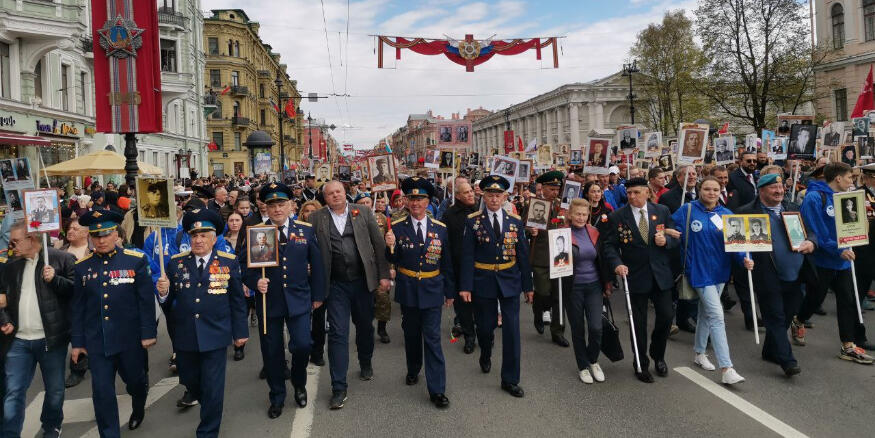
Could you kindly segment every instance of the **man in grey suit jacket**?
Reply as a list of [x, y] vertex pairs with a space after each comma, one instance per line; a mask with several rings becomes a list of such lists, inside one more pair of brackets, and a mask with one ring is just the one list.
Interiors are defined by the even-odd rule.
[[323, 186], [323, 195], [327, 206], [312, 213], [310, 219], [316, 233], [328, 278], [326, 296], [327, 319], [329, 324], [328, 341], [328, 351], [332, 388], [332, 395], [329, 405], [330, 409], [341, 409], [346, 401], [347, 377], [349, 358], [348, 343], [350, 316], [356, 327], [356, 343], [361, 370], [360, 380], [369, 380], [374, 376], [371, 362], [374, 346], [374, 300], [373, 291], [387, 292], [390, 286], [389, 266], [385, 258], [385, 241], [371, 210], [347, 202], [344, 185], [337, 181], [331, 181]]

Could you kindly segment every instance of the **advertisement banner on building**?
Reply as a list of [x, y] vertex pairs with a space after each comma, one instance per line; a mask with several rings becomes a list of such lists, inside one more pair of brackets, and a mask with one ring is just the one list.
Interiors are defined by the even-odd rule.
[[155, 2], [122, 0], [92, 1], [92, 14], [94, 50], [94, 76], [97, 131], [107, 133], [153, 133], [162, 131], [162, 110], [160, 60], [157, 10]]
[[271, 172], [271, 154], [266, 152], [261, 152], [256, 154], [255, 159], [255, 174], [266, 174]]

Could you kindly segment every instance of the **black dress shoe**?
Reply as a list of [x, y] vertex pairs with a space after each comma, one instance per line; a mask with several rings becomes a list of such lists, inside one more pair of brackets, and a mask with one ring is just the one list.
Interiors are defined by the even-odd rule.
[[84, 378], [84, 374], [80, 374], [76, 372], [72, 372], [65, 381], [65, 388], [69, 388], [74, 387], [81, 383]]
[[544, 332], [544, 325], [542, 321], [535, 320], [534, 323], [535, 328], [536, 330], [539, 334], [543, 334]]
[[273, 419], [277, 418], [282, 415], [283, 407], [283, 405], [277, 405], [271, 404], [267, 412], [269, 419]]
[[801, 368], [797, 365], [793, 365], [785, 366], [781, 366], [786, 376], [789, 377], [796, 375], [800, 373], [801, 373]]
[[311, 354], [309, 361], [315, 365], [320, 367], [325, 365], [325, 361], [323, 355], [313, 355]]
[[449, 405], [449, 401], [447, 397], [442, 392], [437, 394], [432, 394], [430, 397], [431, 402], [438, 408], [447, 408]]
[[418, 375], [406, 375], [405, 380], [405, 384], [409, 386], [410, 386], [414, 385], [418, 383]]
[[821, 307], [819, 307], [814, 313], [822, 316], [827, 314], [827, 312]]
[[695, 325], [690, 323], [689, 319], [686, 321], [680, 321], [678, 324], [678, 328], [683, 331], [691, 333], [695, 333], [696, 330]]
[[182, 408], [189, 408], [198, 405], [198, 400], [196, 396], [190, 391], [186, 390], [181, 398], [177, 402], [177, 407]]
[[655, 382], [653, 377], [648, 370], [642, 370], [641, 374], [637, 372], [635, 374], [637, 378], [641, 381], [645, 383], [651, 383]]
[[130, 417], [128, 426], [129, 430], [134, 430], [138, 428], [142, 424], [144, 417], [144, 405], [143, 407], [135, 408]]
[[379, 337], [381, 343], [386, 344], [390, 343], [392, 341], [387, 333], [388, 332], [383, 331], [383, 332], [378, 333]]
[[474, 352], [475, 346], [475, 342], [473, 338], [466, 338], [465, 340], [465, 344], [463, 348], [463, 352], [466, 354], [471, 354]]
[[361, 368], [360, 375], [360, 380], [364, 381], [368, 381], [372, 379], [373, 377], [373, 370], [371, 366], [364, 366]]
[[501, 389], [515, 397], [520, 398], [524, 396], [524, 392], [520, 385], [503, 382], [501, 384]]
[[307, 392], [305, 387], [295, 387], [294, 390], [294, 398], [297, 405], [301, 408], [307, 407]]
[[565, 337], [563, 335], [559, 334], [560, 335], [552, 335], [552, 342], [562, 347], [569, 347], [569, 343]]
[[244, 359], [245, 357], [244, 349], [242, 348], [235, 348], [233, 358], [234, 361], [240, 361]]
[[668, 374], [668, 368], [666, 362], [663, 360], [657, 360], [654, 365], [655, 369], [657, 375], [661, 377], [666, 377]]
[[346, 391], [340, 390], [332, 391], [332, 396], [329, 403], [329, 409], [333, 410], [337, 410], [343, 408], [345, 403], [347, 400], [347, 395]]
[[489, 373], [491, 369], [491, 359], [489, 358], [485, 358], [481, 357], [479, 361], [480, 366], [483, 373]]
[[463, 335], [463, 331], [461, 325], [457, 323], [455, 323], [451, 330], [451, 332], [452, 336], [457, 338], [462, 336]]

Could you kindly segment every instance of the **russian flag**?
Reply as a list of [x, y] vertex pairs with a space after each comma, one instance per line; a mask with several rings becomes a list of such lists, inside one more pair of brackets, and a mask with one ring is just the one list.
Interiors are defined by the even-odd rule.
[[280, 112], [280, 108], [279, 107], [273, 99], [271, 97], [270, 102], [271, 106], [274, 108], [275, 112], [279, 113]]

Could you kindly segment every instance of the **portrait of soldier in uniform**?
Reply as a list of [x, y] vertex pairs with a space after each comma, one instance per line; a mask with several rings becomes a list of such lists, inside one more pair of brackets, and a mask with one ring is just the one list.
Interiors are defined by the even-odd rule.
[[143, 217], [151, 219], [158, 218], [164, 218], [169, 215], [169, 211], [167, 191], [167, 185], [165, 181], [160, 181], [147, 184], [143, 199], [141, 199]]
[[249, 267], [274, 266], [278, 263], [277, 238], [277, 228], [273, 226], [256, 226], [247, 228], [248, 263]]

